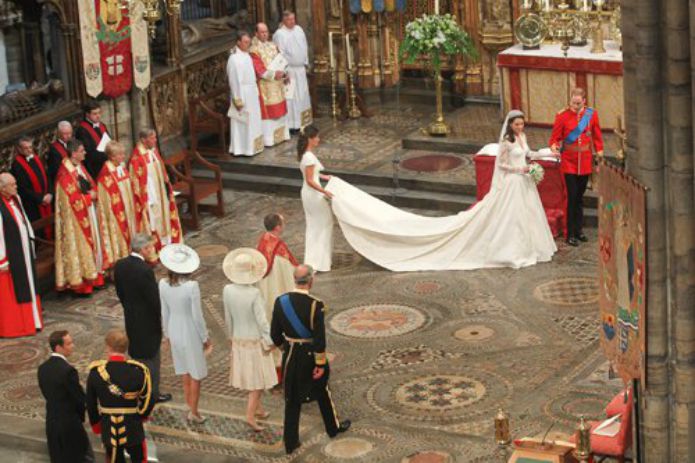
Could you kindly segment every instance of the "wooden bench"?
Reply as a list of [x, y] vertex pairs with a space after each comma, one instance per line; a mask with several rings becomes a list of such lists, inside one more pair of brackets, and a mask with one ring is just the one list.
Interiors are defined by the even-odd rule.
[[[43, 294], [52, 288], [54, 284], [55, 260], [55, 242], [52, 240], [47, 240], [37, 236], [34, 241], [36, 254], [35, 262], [36, 276], [39, 287], [39, 292]], [[35, 233], [48, 227], [54, 228], [55, 216], [52, 214], [32, 222], [32, 227]]]
[[[226, 114], [229, 107], [229, 88], [222, 87], [196, 98], [191, 98], [188, 105], [189, 127], [191, 139], [191, 151], [218, 157], [224, 157], [228, 156], [229, 126], [229, 121]], [[216, 136], [218, 141], [217, 145], [206, 147], [200, 146], [200, 137], [206, 134]]]
[[[171, 185], [176, 193], [176, 202], [180, 212], [182, 204], [188, 204], [188, 216], [179, 215], [182, 223], [188, 227], [196, 230], [200, 228], [200, 211], [209, 211], [218, 217], [224, 217], [224, 209], [223, 190], [220, 167], [204, 159], [199, 152], [191, 150], [183, 150], [173, 155], [165, 158], [164, 162], [175, 175], [176, 179]], [[214, 173], [213, 178], [207, 177], [194, 177], [192, 167], [194, 162]], [[216, 195], [216, 204], [200, 204], [205, 198]]]

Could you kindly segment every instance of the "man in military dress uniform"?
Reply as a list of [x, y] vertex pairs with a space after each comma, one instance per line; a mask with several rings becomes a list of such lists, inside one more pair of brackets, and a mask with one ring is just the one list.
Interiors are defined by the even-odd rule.
[[567, 191], [567, 233], [566, 242], [572, 246], [578, 246], [579, 242], [586, 242], [587, 238], [582, 231], [583, 223], [583, 197], [592, 171], [593, 149], [599, 157], [603, 157], [603, 141], [597, 113], [594, 109], [586, 106], [585, 91], [580, 88], [574, 88], [570, 94], [571, 98], [569, 106], [557, 114], [555, 120], [549, 144], [554, 154], [561, 156], [561, 171], [564, 175]]
[[106, 336], [106, 349], [108, 360], [95, 361], [90, 365], [87, 383], [87, 409], [93, 431], [97, 434], [101, 434], [106, 453], [107, 461], [113, 463], [125, 463], [124, 450], [128, 452], [132, 462], [142, 463], [147, 462], [147, 451], [143, 423], [152, 411], [155, 402], [151, 398], [151, 381], [148, 368], [140, 362], [126, 359], [126, 354], [128, 347], [128, 339], [124, 331], [119, 329], [111, 329]]
[[313, 281], [313, 268], [308, 265], [300, 265], [295, 269], [294, 276], [296, 289], [277, 298], [274, 306], [271, 327], [271, 338], [276, 346], [283, 346], [283, 370], [285, 401], [284, 434], [283, 438], [287, 454], [291, 453], [300, 446], [298, 431], [301, 407], [302, 403], [317, 400], [327, 433], [331, 438], [348, 430], [351, 424], [349, 420], [339, 421], [328, 385], [329, 367], [326, 356], [326, 342], [324, 320], [325, 303], [309, 294]]

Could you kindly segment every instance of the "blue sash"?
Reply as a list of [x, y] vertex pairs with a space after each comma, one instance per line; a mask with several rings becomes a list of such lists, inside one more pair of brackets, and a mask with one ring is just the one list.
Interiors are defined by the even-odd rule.
[[290, 323], [297, 334], [301, 338], [311, 338], [312, 334], [302, 323], [299, 319], [297, 315], [290, 299], [289, 294], [285, 294], [279, 297], [279, 299], [285, 316]]
[[593, 108], [586, 108], [586, 111], [573, 131], [569, 133], [563, 141], [563, 147], [570, 145], [576, 142], [580, 135], [585, 131], [588, 126], [590, 122], [594, 112]]

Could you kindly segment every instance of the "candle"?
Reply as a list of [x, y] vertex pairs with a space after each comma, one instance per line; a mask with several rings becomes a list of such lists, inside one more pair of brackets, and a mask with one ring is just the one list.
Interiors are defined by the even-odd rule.
[[345, 37], [345, 42], [346, 50], [347, 62], [348, 70], [352, 70], [353, 66], [353, 62], [352, 51], [350, 45], [350, 34], [346, 32]]
[[439, 13], [439, 0], [435, 0], [434, 3], [434, 12], [437, 16]]
[[544, 0], [544, 7], [545, 11], [550, 11], [551, 9], [551, 5], [550, 0]]
[[583, 0], [583, 5], [582, 10], [584, 11], [588, 11], [590, 10], [590, 6], [589, 5], [588, 0]]
[[604, 1], [602, 0], [595, 0], [595, 4], [597, 8], [597, 10], [601, 10], [604, 3]]
[[335, 61], [333, 43], [333, 32], [329, 32], [329, 53], [330, 65], [330, 69], [333, 70], [335, 69]]

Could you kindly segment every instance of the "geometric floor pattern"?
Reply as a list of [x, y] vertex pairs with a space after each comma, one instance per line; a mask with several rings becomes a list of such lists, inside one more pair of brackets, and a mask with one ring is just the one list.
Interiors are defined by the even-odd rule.
[[[522, 269], [491, 269], [468, 271], [392, 273], [369, 262], [351, 250], [337, 226], [334, 231], [334, 270], [318, 275], [313, 292], [327, 303], [326, 322], [332, 394], [340, 416], [353, 420], [352, 430], [336, 439], [327, 438], [315, 403], [303, 406], [300, 436], [303, 445], [293, 457], [285, 457], [281, 440], [283, 397], [266, 393], [262, 401], [271, 414], [262, 433], [251, 432], [244, 423], [245, 394], [228, 385], [229, 359], [221, 297], [226, 280], [220, 266], [226, 252], [240, 246], [255, 246], [265, 213], [280, 212], [288, 219], [285, 238], [296, 257], [302, 258], [304, 245], [304, 218], [300, 199], [226, 191], [226, 218], [206, 218], [202, 230], [186, 235], [186, 243], [199, 250], [202, 266], [195, 276], [201, 285], [204, 315], [214, 344], [208, 360], [209, 376], [203, 381], [200, 407], [209, 420], [200, 426], [187, 424], [182, 390], [167, 350], [163, 350], [162, 391], [174, 393], [174, 401], [157, 409], [148, 427], [156, 442], [169, 451], [170, 461], [296, 462], [496, 462], [493, 421], [499, 407], [509, 412], [513, 437], [542, 435], [551, 425], [554, 435], [566, 435], [575, 429], [580, 415], [595, 419], [621, 386], [610, 379], [598, 342], [597, 303], [597, 243], [595, 231], [588, 230], [589, 242], [575, 249], [558, 242], [559, 250], [551, 262]], [[103, 334], [112, 326], [122, 326], [122, 310], [111, 285], [88, 300], [54, 295], [45, 298], [46, 331], [36, 337], [0, 341], [0, 419], [30, 420], [39, 431], [43, 428], [44, 404], [36, 383], [36, 368], [48, 355], [47, 332], [68, 328], [77, 344], [72, 360], [84, 381], [89, 362], [103, 357]], [[348, 123], [326, 134], [326, 152], [332, 153], [327, 163], [341, 169], [367, 170], [379, 167], [375, 157], [378, 150], [397, 149], [393, 139], [422, 124], [422, 119], [387, 110], [370, 121], [376, 129], [367, 135], [359, 125]], [[283, 148], [263, 155], [280, 163], [295, 162], [293, 148], [283, 144]], [[465, 161], [453, 171], [458, 178], [470, 176], [471, 162]]]

